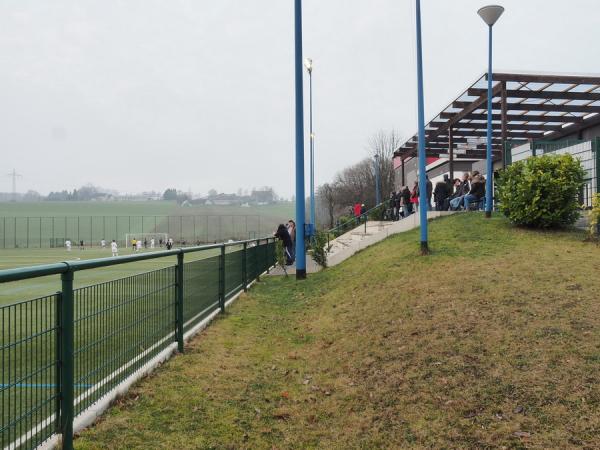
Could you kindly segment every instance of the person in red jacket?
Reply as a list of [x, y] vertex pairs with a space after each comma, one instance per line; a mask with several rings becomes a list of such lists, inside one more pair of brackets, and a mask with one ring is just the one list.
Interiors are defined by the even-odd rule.
[[360, 217], [361, 213], [361, 205], [360, 203], [356, 203], [353, 208], [355, 219], [358, 221]]

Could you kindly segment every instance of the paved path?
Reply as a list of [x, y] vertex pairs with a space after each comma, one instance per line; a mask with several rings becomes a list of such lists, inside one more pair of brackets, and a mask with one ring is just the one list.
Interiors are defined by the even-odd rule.
[[[366, 226], [363, 224], [331, 241], [328, 254], [328, 266], [334, 266], [349, 258], [357, 252], [374, 244], [383, 240], [392, 235], [407, 231], [419, 227], [420, 223], [420, 219], [419, 214], [413, 214], [407, 218], [394, 222], [369, 221]], [[322, 269], [316, 264], [309, 255], [306, 256], [307, 266], [307, 273], [315, 273]], [[456, 212], [444, 212], [430, 211], [428, 214], [428, 221], [444, 216], [453, 214]], [[284, 271], [280, 266], [270, 271], [270, 275], [284, 275]], [[288, 274], [296, 274], [295, 265], [285, 267]]]

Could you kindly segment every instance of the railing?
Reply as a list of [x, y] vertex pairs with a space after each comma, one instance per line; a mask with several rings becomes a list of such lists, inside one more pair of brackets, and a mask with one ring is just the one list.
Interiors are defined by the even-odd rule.
[[330, 245], [330, 237], [336, 238], [345, 233], [357, 227], [361, 224], [364, 224], [366, 233], [366, 228], [369, 215], [373, 213], [377, 209], [388, 206], [389, 200], [385, 200], [379, 204], [358, 216], [358, 217], [355, 216], [333, 228], [327, 231], [327, 249]]
[[[255, 240], [186, 248], [120, 257], [74, 261], [0, 271], [0, 283], [13, 282], [60, 274], [61, 290], [49, 295], [0, 307], [0, 348], [1, 370], [0, 401], [0, 449], [31, 449], [60, 433], [64, 449], [72, 448], [74, 418], [83, 413], [100, 400], [116, 392], [116, 387], [140, 375], [140, 370], [176, 349], [183, 353], [185, 339], [205, 323], [208, 317], [224, 310], [226, 301], [247, 288], [251, 281], [257, 279], [275, 263], [275, 243], [273, 237]], [[155, 270], [80, 288], [74, 288], [75, 273], [79, 271], [174, 256], [177, 262], [167, 261], [166, 266]]]

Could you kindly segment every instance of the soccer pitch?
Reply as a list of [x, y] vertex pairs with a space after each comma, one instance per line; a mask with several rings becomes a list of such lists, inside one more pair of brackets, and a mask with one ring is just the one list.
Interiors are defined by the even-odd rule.
[[115, 240], [123, 247], [127, 235], [158, 233], [166, 234], [178, 243], [214, 243], [230, 240], [241, 240], [257, 238], [273, 233], [279, 223], [284, 223], [293, 216], [294, 205], [290, 203], [243, 207], [239, 206], [195, 205], [183, 207], [174, 202], [158, 201], [134, 202], [109, 201], [105, 202], [40, 202], [0, 203], [0, 249], [25, 248], [48, 248], [61, 247], [68, 238], [76, 244], [82, 239], [87, 246], [97, 246], [101, 239]]
[[[97, 247], [80, 250], [76, 245], [69, 253], [65, 248], [51, 249], [10, 249], [0, 250], [0, 270], [66, 261], [111, 257], [110, 246], [105, 249]], [[74, 287], [78, 288], [96, 284], [175, 265], [177, 257], [172, 256], [162, 258], [147, 260], [101, 268], [80, 271], [75, 274]], [[54, 293], [60, 289], [60, 276], [53, 275], [29, 280], [5, 283], [0, 286], [0, 306], [26, 300]], [[219, 254], [219, 249], [186, 254], [186, 262], [210, 257]], [[131, 248], [119, 248], [119, 255], [127, 255], [134, 254]], [[164, 248], [142, 249], [139, 253], [144, 253], [163, 250]]]

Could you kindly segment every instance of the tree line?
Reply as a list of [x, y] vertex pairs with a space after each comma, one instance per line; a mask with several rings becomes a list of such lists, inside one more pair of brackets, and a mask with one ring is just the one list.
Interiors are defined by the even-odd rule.
[[401, 138], [398, 132], [394, 130], [386, 131], [380, 130], [369, 138], [367, 145], [367, 154], [364, 159], [343, 169], [337, 173], [332, 181], [319, 186], [316, 193], [318, 210], [317, 219], [320, 224], [331, 228], [335, 226], [336, 218], [342, 215], [349, 214], [353, 205], [357, 203], [365, 204], [367, 209], [376, 206], [376, 182], [375, 167], [377, 163], [380, 179], [381, 200], [385, 200], [394, 189], [394, 180], [393, 153], [401, 144]]

